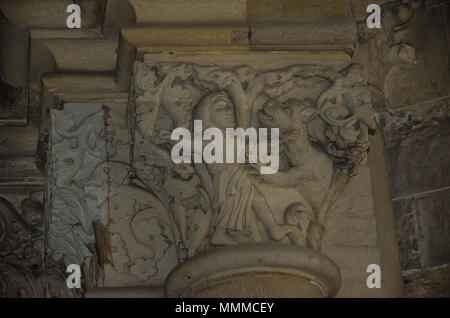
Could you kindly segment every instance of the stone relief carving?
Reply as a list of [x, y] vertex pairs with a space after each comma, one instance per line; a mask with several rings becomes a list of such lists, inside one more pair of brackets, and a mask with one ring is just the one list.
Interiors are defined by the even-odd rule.
[[99, 166], [107, 172], [107, 168], [104, 163], [119, 157], [118, 150], [122, 145], [126, 145], [129, 141], [123, 137], [122, 131], [128, 132], [125, 117], [100, 105], [78, 104], [66, 104], [64, 109], [60, 111], [52, 111], [52, 130], [50, 136], [50, 147], [48, 163], [47, 189], [49, 208], [48, 254], [53, 261], [62, 261], [65, 265], [72, 264], [84, 265], [84, 272], [88, 273], [86, 281], [87, 286], [96, 284], [96, 270], [98, 259], [95, 246], [96, 236], [94, 229], [94, 222], [101, 222], [105, 227], [107, 223], [106, 210], [102, 208], [102, 203], [108, 199], [108, 177], [96, 180], [97, 187], [91, 183], [84, 183]]
[[[87, 286], [162, 285], [170, 271], [178, 264], [204, 251], [220, 246], [266, 242], [277, 242], [320, 250], [324, 219], [350, 177], [355, 173], [367, 150], [366, 131], [375, 124], [366, 78], [360, 65], [354, 64], [339, 72], [328, 67], [309, 65], [293, 65], [286, 68], [260, 72], [246, 65], [229, 69], [217, 66], [205, 66], [188, 63], [158, 63], [151, 65], [135, 63], [134, 103], [127, 123], [124, 116], [105, 106], [95, 105], [66, 104], [64, 110], [52, 112], [52, 126], [48, 164], [47, 190], [49, 209], [48, 255], [53, 262], [82, 264]], [[280, 171], [272, 175], [259, 175], [260, 164], [174, 164], [169, 154], [174, 144], [170, 137], [172, 130], [178, 127], [192, 129], [194, 119], [202, 119], [204, 128], [260, 127], [280, 129]], [[273, 203], [274, 195], [283, 198], [281, 206]]]
[[385, 82], [388, 77], [391, 70], [401, 65], [410, 65], [416, 63], [416, 50], [414, 46], [406, 41], [407, 35], [409, 31], [409, 22], [414, 14], [414, 6], [417, 4], [400, 3], [396, 1], [392, 1], [382, 5], [382, 23], [380, 29], [370, 29], [366, 27], [366, 20], [358, 22], [358, 36], [359, 48], [357, 53], [363, 64], [367, 66], [370, 76], [369, 87], [373, 95], [375, 108], [384, 108], [390, 105], [390, 101], [385, 95]]
[[[188, 63], [157, 63], [153, 65], [137, 62], [135, 66], [134, 90], [135, 106], [133, 116], [136, 120], [135, 125], [133, 160], [134, 176], [156, 201], [147, 212], [160, 224], [161, 231], [150, 231], [151, 225], [136, 229], [136, 233], [152, 233], [156, 238], [159, 233], [165, 233], [164, 245], [175, 251], [179, 262], [211, 247], [259, 242], [278, 242], [320, 249], [323, 223], [330, 206], [337, 198], [350, 177], [355, 173], [368, 148], [366, 139], [367, 127], [375, 128], [375, 116], [372, 110], [370, 93], [367, 89], [367, 79], [361, 66], [354, 64], [338, 73], [327, 67], [311, 65], [295, 65], [282, 69], [260, 72], [246, 65], [230, 69], [217, 66], [206, 66]], [[272, 175], [259, 175], [258, 164], [174, 164], [169, 155], [174, 143], [170, 138], [172, 130], [178, 127], [192, 129], [193, 119], [202, 119], [204, 128], [215, 127], [221, 129], [237, 127], [280, 127], [280, 171]], [[280, 210], [269, 202], [272, 190], [279, 193], [295, 190], [294, 200]], [[155, 250], [158, 243], [154, 238], [149, 244]]]
[[369, 88], [372, 92], [374, 108], [378, 111], [382, 111], [386, 109], [397, 109], [408, 106], [447, 96], [449, 91], [449, 74], [447, 70], [448, 60], [446, 17], [444, 10], [437, 8], [430, 8], [422, 1], [390, 1], [382, 4], [382, 21], [380, 29], [368, 29], [364, 20], [358, 21], [358, 41], [353, 60], [366, 66], [369, 76]]
[[129, 164], [130, 156], [128, 124], [124, 115], [114, 111], [106, 105], [76, 104], [66, 104], [62, 111], [52, 111], [52, 131], [50, 138], [51, 143], [47, 184], [50, 204], [49, 213], [51, 217], [48, 236], [48, 248], [51, 259], [62, 262], [66, 265], [74, 263], [82, 265], [87, 287], [115, 284], [114, 276], [121, 280], [125, 276], [127, 281], [133, 284], [148, 284], [148, 279], [161, 283], [168, 272], [157, 268], [156, 263], [176, 262], [177, 255], [168, 251], [175, 239], [165, 229], [175, 222], [164, 213], [167, 209], [162, 202], [134, 174]]
[[[272, 241], [320, 250], [324, 219], [350, 177], [355, 173], [367, 150], [367, 127], [374, 128], [375, 120], [364, 72], [360, 65], [354, 64], [339, 72], [328, 67], [311, 65], [294, 65], [282, 69], [259, 71], [246, 65], [228, 69], [217, 66], [205, 66], [188, 63], [157, 63], [152, 65], [136, 62], [133, 94], [128, 124], [124, 116], [100, 105], [66, 104], [63, 111], [52, 111], [52, 126], [48, 164], [47, 190], [50, 215], [48, 239], [48, 253], [52, 261], [83, 265], [87, 286], [162, 285], [170, 271], [178, 264], [204, 251], [221, 246]], [[260, 164], [174, 164], [169, 154], [174, 144], [170, 137], [172, 130], [178, 127], [192, 129], [194, 119], [202, 119], [204, 128], [260, 127], [280, 129], [280, 171], [272, 175], [259, 175]], [[280, 196], [282, 204], [274, 204], [274, 196]]]
[[[176, 255], [170, 253], [169, 249], [175, 240], [166, 230], [169, 226], [173, 224], [173, 220], [164, 213], [167, 209], [154, 193], [144, 186], [140, 180], [134, 176], [129, 164], [121, 162], [104, 162], [97, 166], [93, 173], [82, 181], [84, 186], [92, 188], [91, 192], [96, 194], [100, 209], [109, 211], [108, 224], [105, 225], [105, 237], [111, 236], [110, 241], [103, 245], [97, 238], [97, 250], [103, 250], [107, 254], [100, 263], [106, 277], [105, 285], [115, 284], [117, 279], [125, 279], [129, 283], [136, 285], [149, 283], [150, 278], [151, 282], [162, 283], [167, 272], [158, 270], [157, 264], [167, 262], [168, 258], [176, 261]], [[108, 180], [108, 194], [102, 194], [102, 180]], [[102, 195], [107, 195], [107, 199], [101, 200]]]
[[40, 229], [42, 225], [42, 208], [39, 202], [32, 201], [31, 199], [25, 199], [22, 203], [23, 215], [20, 215], [11, 203], [4, 198], [0, 198], [0, 251], [1, 255], [0, 286], [0, 296], [5, 297], [31, 297], [43, 294], [44, 288], [43, 282], [34, 277], [33, 272], [42, 269], [42, 258], [43, 242]]
[[44, 224], [42, 203], [43, 191], [31, 192], [30, 197], [23, 199], [19, 211], [7, 200], [0, 196], [0, 297], [19, 297], [23, 298], [36, 297], [71, 297], [79, 295], [77, 290], [70, 291], [65, 286], [65, 269], [57, 262], [47, 262], [44, 267], [44, 235], [43, 230]]

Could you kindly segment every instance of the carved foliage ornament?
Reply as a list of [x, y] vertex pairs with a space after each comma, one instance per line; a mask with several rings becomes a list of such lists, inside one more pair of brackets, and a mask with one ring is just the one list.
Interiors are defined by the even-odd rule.
[[[349, 177], [355, 173], [367, 150], [366, 131], [375, 127], [375, 115], [371, 107], [371, 98], [366, 86], [367, 79], [361, 66], [354, 64], [339, 72], [323, 66], [307, 65], [293, 65], [287, 68], [260, 72], [246, 65], [228, 69], [217, 66], [206, 66], [189, 63], [157, 63], [152, 65], [136, 62], [135, 67], [134, 90], [135, 144], [133, 149], [135, 178], [152, 199], [153, 203], [142, 208], [130, 224], [136, 236], [163, 235], [166, 246], [176, 250], [179, 262], [211, 247], [255, 242], [274, 241], [320, 249], [324, 220], [332, 203], [337, 199]], [[280, 171], [272, 175], [261, 175], [249, 164], [174, 164], [169, 154], [176, 141], [171, 140], [171, 132], [179, 126], [192, 130], [195, 119], [203, 120], [203, 127], [263, 127], [280, 129]], [[281, 208], [270, 202], [274, 192], [291, 198], [289, 204]], [[158, 221], [162, 232], [151, 232], [153, 226], [137, 227], [141, 219]], [[162, 249], [154, 238], [145, 243], [157, 251]]]
[[24, 198], [18, 211], [8, 200], [0, 197], [0, 297], [12, 298], [47, 297], [72, 297], [78, 294], [77, 290], [68, 290], [65, 284], [65, 269], [57, 263], [50, 261], [44, 265], [44, 245], [42, 195], [42, 191], [32, 192], [29, 198]]
[[[97, 259], [95, 252], [95, 240], [94, 223], [107, 224], [106, 212], [104, 205], [108, 198], [108, 178], [109, 172], [108, 161], [124, 157], [118, 150], [128, 143], [126, 122], [124, 116], [98, 104], [66, 104], [64, 109], [60, 111], [56, 110], [52, 111], [52, 130], [50, 136], [50, 147], [47, 172], [47, 191], [49, 204], [48, 208], [50, 217], [48, 236], [48, 254], [53, 261], [62, 261], [65, 265], [74, 264], [84, 265], [88, 285], [95, 284], [95, 271]], [[94, 179], [94, 175], [100, 176]]]
[[[170, 270], [185, 259], [217, 246], [263, 242], [276, 242], [320, 249], [324, 219], [350, 177], [355, 173], [367, 150], [366, 131], [375, 125], [370, 96], [366, 88], [366, 78], [360, 65], [352, 65], [339, 72], [327, 67], [311, 65], [293, 65], [286, 68], [261, 72], [246, 65], [230, 69], [186, 63], [158, 63], [151, 65], [136, 62], [130, 129], [132, 136], [131, 166], [126, 160], [126, 155], [117, 148], [128, 143], [125, 118], [103, 107], [90, 105], [66, 105], [64, 111], [52, 111], [51, 147], [47, 183], [51, 214], [49, 229], [49, 253], [53, 260], [83, 265], [88, 285], [96, 285], [95, 269], [100, 265], [108, 277], [125, 277], [132, 284], [162, 284]], [[274, 175], [260, 175], [258, 167], [248, 164], [174, 164], [169, 154], [176, 141], [171, 140], [171, 133], [177, 126], [192, 130], [195, 119], [202, 120], [204, 129], [211, 127], [280, 128], [280, 170]]]

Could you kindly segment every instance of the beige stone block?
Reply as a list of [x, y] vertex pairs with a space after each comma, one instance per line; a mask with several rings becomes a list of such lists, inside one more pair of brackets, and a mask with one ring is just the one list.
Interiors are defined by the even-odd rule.
[[217, 23], [222, 24], [243, 23], [246, 19], [246, 0], [229, 0], [225, 1], [219, 0], [185, 0], [181, 1], [173, 0], [129, 0], [135, 11], [137, 23], [149, 23], [156, 24], [160, 23], [175, 24], [213, 24]]
[[433, 267], [422, 271], [420, 270], [411, 271], [404, 274], [405, 288], [405, 297], [414, 298], [450, 298], [450, 264], [445, 264], [445, 265]]
[[391, 174], [393, 189], [393, 197], [396, 198], [433, 190], [450, 186], [450, 125], [443, 124], [438, 126], [424, 129], [413, 132], [403, 140], [390, 146], [389, 149]]
[[248, 33], [247, 24], [242, 24], [230, 25], [205, 26], [199, 25], [163, 25], [141, 26], [140, 25], [123, 28], [122, 33], [123, 37], [129, 42], [138, 47], [140, 51], [147, 51], [158, 50], [171, 51], [179, 49], [188, 49], [191, 47], [205, 47], [230, 48], [244, 46], [248, 45]]
[[350, 9], [349, 1], [345, 0], [331, 1], [317, 0], [304, 2], [300, 1], [288, 1], [255, 0], [247, 2], [248, 12], [248, 22], [250, 26], [252, 49], [280, 49], [289, 47], [302, 50], [331, 50], [352, 51], [356, 32]]
[[65, 39], [53, 40], [52, 39], [44, 41], [44, 42], [55, 59], [56, 66], [58, 71], [63, 71], [68, 72], [72, 71], [83, 72], [87, 71], [92, 72], [99, 72], [114, 71], [116, 66], [117, 50], [117, 41], [98, 39]]
[[[38, 28], [42, 27], [51, 28], [65, 28], [68, 15], [66, 12], [66, 7], [74, 2], [70, 0], [5, 0], [0, 3], [0, 7], [9, 20], [25, 28]], [[100, 22], [99, 16], [100, 16], [102, 1], [100, 0], [81, 0], [77, 3], [81, 6], [82, 26], [85, 27], [92, 27]]]
[[417, 232], [418, 230], [417, 217], [412, 200], [405, 199], [393, 200], [396, 222], [396, 230], [399, 247], [401, 265], [403, 270], [413, 269], [421, 267], [421, 255], [418, 244], [419, 236]]
[[[381, 250], [377, 247], [344, 247], [333, 245], [323, 247], [322, 251], [336, 262], [341, 271], [342, 279], [341, 287], [336, 297], [395, 297], [397, 294], [396, 290], [392, 288], [391, 282], [386, 278], [384, 274], [387, 269], [383, 267], [381, 257]], [[367, 268], [371, 264], [378, 264], [381, 268], [381, 289], [371, 289], [367, 287], [367, 277], [371, 274], [366, 272]]]

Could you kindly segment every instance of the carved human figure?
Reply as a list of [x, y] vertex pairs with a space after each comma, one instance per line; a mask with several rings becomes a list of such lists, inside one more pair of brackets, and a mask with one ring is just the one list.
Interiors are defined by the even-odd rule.
[[258, 113], [259, 120], [264, 127], [278, 127], [280, 130], [280, 141], [282, 152], [287, 160], [289, 168], [282, 170], [275, 174], [269, 175], [257, 175], [255, 178], [272, 185], [280, 187], [294, 187], [305, 198], [307, 203], [316, 212], [320, 209], [325, 199], [330, 186], [333, 172], [333, 162], [325, 153], [314, 146], [310, 139], [308, 129], [308, 123], [316, 116], [317, 112], [310, 100], [291, 100], [283, 104], [275, 100], [269, 100]]
[[314, 146], [310, 139], [308, 127], [309, 122], [316, 117], [317, 111], [310, 100], [290, 100], [283, 104], [275, 100], [269, 100], [258, 113], [258, 118], [263, 127], [279, 127], [281, 140], [281, 151], [287, 162], [288, 168], [272, 175], [257, 175], [253, 177], [261, 182], [277, 187], [295, 188], [302, 199], [288, 207], [285, 212], [285, 221], [297, 227], [288, 235], [293, 243], [300, 246], [308, 246], [320, 250], [320, 242], [324, 227], [320, 224], [319, 214], [326, 199], [331, 185], [333, 170], [333, 162], [325, 153]]
[[[276, 241], [280, 240], [294, 228], [290, 225], [280, 225], [275, 220], [272, 211], [261, 192], [256, 188], [251, 177], [251, 166], [241, 163], [231, 164], [209, 163], [207, 168], [213, 179], [214, 189], [213, 207], [218, 211], [214, 224], [215, 230], [210, 242], [215, 245], [229, 245], [261, 240], [256, 221], [255, 216], [262, 222], [266, 229], [270, 238]], [[236, 128], [236, 122], [244, 129], [248, 129], [251, 110], [245, 105], [237, 105], [234, 111], [233, 103], [227, 93], [221, 91], [207, 94], [194, 108], [193, 119], [203, 120], [203, 129], [215, 127], [220, 129], [225, 133], [226, 128]], [[248, 122], [242, 122], [244, 117]], [[236, 121], [235, 110], [238, 117]]]
[[324, 229], [323, 225], [319, 223], [313, 210], [307, 205], [301, 202], [295, 202], [287, 207], [285, 213], [285, 218], [287, 222], [296, 225], [296, 229], [289, 234], [289, 237], [295, 245], [310, 247], [314, 249], [320, 249], [321, 245], [321, 240]]

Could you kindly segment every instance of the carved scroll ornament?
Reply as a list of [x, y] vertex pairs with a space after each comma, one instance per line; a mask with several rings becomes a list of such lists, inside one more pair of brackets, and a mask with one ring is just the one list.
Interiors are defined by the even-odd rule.
[[[355, 173], [367, 150], [366, 129], [375, 127], [375, 116], [371, 108], [371, 99], [366, 87], [367, 81], [362, 66], [354, 64], [338, 73], [327, 67], [310, 65], [293, 65], [287, 68], [261, 72], [247, 66], [226, 69], [218, 66], [206, 66], [187, 63], [158, 63], [151, 65], [135, 63], [135, 175], [160, 203], [150, 215], [159, 221], [167, 240], [177, 251], [180, 261], [215, 246], [275, 241], [320, 249], [324, 220], [331, 205], [338, 197], [349, 177]], [[201, 119], [206, 127], [275, 127], [280, 129], [280, 157], [282, 161], [280, 171], [272, 175], [258, 175], [251, 164], [173, 164], [169, 153], [175, 143], [170, 137], [174, 128], [183, 127], [192, 130], [195, 119]], [[274, 207], [269, 204], [270, 188], [282, 191], [296, 190], [296, 200], [280, 211], [274, 211]]]

